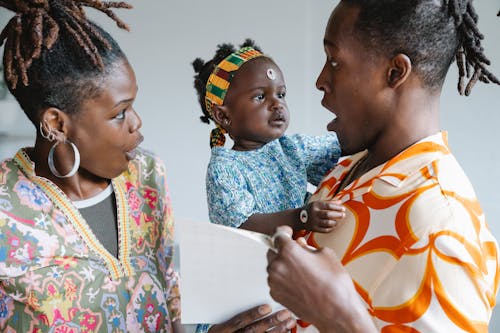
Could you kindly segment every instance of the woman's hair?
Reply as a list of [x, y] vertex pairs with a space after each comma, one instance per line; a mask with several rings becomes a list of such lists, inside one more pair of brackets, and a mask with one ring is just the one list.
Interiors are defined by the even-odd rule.
[[[202, 121], [208, 124], [210, 120], [214, 121], [206, 108], [205, 102], [206, 86], [208, 79], [218, 64], [232, 53], [237, 51], [233, 44], [225, 43], [217, 45], [215, 56], [210, 60], [206, 62], [200, 58], [195, 59], [192, 64], [196, 74], [194, 77], [194, 86], [197, 92], [198, 98], [203, 114], [200, 118]], [[252, 47], [258, 51], [262, 52], [260, 48], [256, 45], [254, 41], [250, 39], [246, 39], [239, 47], [241, 48], [246, 47]]]
[[456, 60], [459, 73], [458, 90], [460, 94], [469, 95], [473, 86], [478, 80], [483, 82], [500, 84], [500, 82], [487, 68], [490, 62], [484, 53], [481, 44], [483, 37], [477, 26], [478, 16], [470, 0], [341, 0], [345, 3], [352, 4], [360, 8], [355, 28], [360, 32], [359, 37], [366, 48], [380, 54], [391, 56], [401, 53], [408, 55], [416, 72], [420, 76], [427, 87], [434, 88], [441, 87], [451, 63]]
[[115, 15], [111, 8], [132, 8], [126, 2], [106, 2], [98, 0], [0, 0], [0, 6], [15, 12], [15, 16], [10, 20], [0, 34], [0, 45], [5, 44], [3, 59], [5, 82], [30, 120], [35, 123], [38, 111], [48, 107], [56, 107], [67, 113], [77, 113], [83, 99], [95, 97], [99, 92], [100, 78], [104, 77], [118, 60], [126, 60], [125, 55], [112, 37], [100, 27], [87, 19], [83, 7], [92, 7], [104, 13], [116, 22], [119, 27], [128, 30], [128, 26]]

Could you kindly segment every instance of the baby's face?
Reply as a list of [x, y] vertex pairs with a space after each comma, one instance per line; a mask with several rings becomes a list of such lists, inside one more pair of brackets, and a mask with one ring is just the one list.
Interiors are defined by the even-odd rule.
[[250, 60], [239, 69], [230, 86], [223, 104], [227, 107], [230, 123], [228, 131], [235, 143], [235, 148], [242, 150], [250, 150], [258, 148], [267, 143], [282, 136], [288, 127], [289, 123], [289, 113], [286, 101], [286, 87], [283, 75], [278, 66], [270, 59], [266, 57], [261, 57]]

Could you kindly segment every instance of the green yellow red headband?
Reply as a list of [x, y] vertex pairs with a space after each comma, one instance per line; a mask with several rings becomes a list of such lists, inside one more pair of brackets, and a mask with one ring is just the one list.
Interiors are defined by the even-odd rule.
[[[206, 88], [205, 102], [206, 110], [214, 120], [212, 109], [214, 105], [222, 105], [228, 89], [236, 71], [246, 62], [257, 57], [263, 56], [263, 54], [257, 50], [251, 47], [244, 47], [228, 56], [217, 65], [207, 81]], [[216, 122], [216, 128], [211, 133], [210, 142], [210, 146], [223, 146], [225, 142], [225, 135], [226, 131]]]
[[236, 71], [246, 62], [257, 57], [263, 56], [263, 54], [251, 47], [244, 47], [228, 56], [218, 64], [208, 79], [206, 86], [206, 93], [205, 100], [206, 108], [210, 115], [212, 115], [212, 105], [222, 105], [227, 91]]

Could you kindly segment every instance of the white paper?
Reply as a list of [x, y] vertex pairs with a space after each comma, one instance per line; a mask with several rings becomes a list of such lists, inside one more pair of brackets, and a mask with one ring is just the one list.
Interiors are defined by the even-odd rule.
[[176, 230], [180, 246], [180, 277], [181, 307], [182, 313], [181, 320], [183, 324], [205, 323], [212, 324], [220, 323], [243, 311], [255, 306], [267, 303], [272, 305], [274, 310], [284, 308], [272, 300], [267, 283], [267, 274], [266, 270], [267, 262], [266, 254], [271, 244], [269, 236], [244, 230], [232, 228], [200, 221], [183, 220], [176, 220]]

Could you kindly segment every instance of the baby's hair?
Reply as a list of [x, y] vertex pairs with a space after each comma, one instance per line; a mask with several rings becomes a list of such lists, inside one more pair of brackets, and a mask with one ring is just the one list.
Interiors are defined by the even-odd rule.
[[[198, 99], [200, 105], [203, 113], [200, 117], [201, 121], [208, 124], [212, 118], [206, 109], [205, 103], [206, 85], [209, 77], [217, 65], [228, 56], [232, 53], [237, 51], [233, 44], [228, 43], [218, 44], [214, 57], [210, 60], [206, 62], [200, 58], [196, 58], [192, 63], [196, 75], [194, 77], [194, 87], [197, 91]], [[248, 47], [252, 47], [260, 52], [262, 52], [260, 48], [256, 45], [254, 41], [250, 39], [246, 39], [238, 48]]]
[[58, 107], [67, 112], [74, 112], [83, 98], [88, 97], [87, 93], [92, 93], [91, 81], [104, 73], [109, 65], [118, 59], [126, 58], [112, 37], [94, 23], [88, 20], [83, 8], [92, 7], [106, 14], [121, 28], [129, 30], [128, 26], [112, 12], [114, 8], [132, 8], [129, 4], [122, 2], [108, 2], [97, 0], [0, 0], [0, 6], [16, 13], [0, 33], [0, 46], [5, 42], [3, 61], [5, 81], [25, 112], [32, 121], [36, 112], [45, 107]]
[[[392, 56], [398, 53], [403, 53], [409, 56], [416, 72], [422, 79], [425, 85], [431, 88], [439, 88], [443, 83], [447, 72], [451, 63], [456, 59], [459, 72], [458, 90], [460, 94], [469, 95], [473, 87], [478, 80], [487, 83], [500, 84], [499, 80], [486, 68], [490, 63], [489, 59], [485, 56], [481, 41], [483, 37], [477, 26], [478, 16], [475, 11], [471, 0], [410, 0], [406, 1], [394, 0], [341, 0], [347, 3], [360, 7], [356, 28], [361, 32], [360, 37], [368, 49], [372, 49], [376, 52]], [[470, 80], [465, 84], [466, 79]]]

